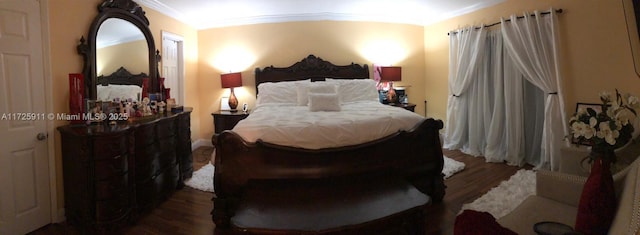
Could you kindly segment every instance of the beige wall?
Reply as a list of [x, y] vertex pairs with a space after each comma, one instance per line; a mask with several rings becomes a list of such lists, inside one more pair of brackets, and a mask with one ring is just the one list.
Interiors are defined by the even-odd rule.
[[[68, 74], [82, 72], [83, 58], [75, 51], [80, 39], [87, 36], [91, 22], [98, 13], [97, 7], [103, 0], [56, 0], [55, 4], [49, 3], [49, 16], [51, 71], [53, 102], [52, 112], [57, 113], [67, 113], [69, 92], [68, 87]], [[192, 117], [192, 139], [197, 139], [200, 135], [200, 121], [197, 114], [199, 112], [198, 107], [197, 80], [196, 76], [197, 72], [197, 31], [189, 26], [149, 9], [144, 9], [151, 23], [150, 28], [155, 39], [156, 48], [161, 49], [161, 31], [164, 30], [185, 37], [185, 64], [186, 70], [185, 89], [187, 94], [185, 106], [195, 107]], [[64, 204], [61, 149], [59, 133], [56, 132], [54, 138], [58, 199], [57, 208], [63, 208]], [[66, 125], [67, 121], [55, 121], [54, 126]]]
[[417, 104], [416, 113], [424, 114], [424, 67], [423, 27], [410, 25], [366, 22], [350, 22], [318, 21], [316, 22], [299, 22], [264, 24], [208, 29], [199, 31], [198, 37], [200, 94], [202, 129], [201, 138], [209, 138], [213, 133], [213, 121], [205, 122], [206, 117], [211, 120], [210, 113], [219, 110], [221, 97], [228, 95], [230, 89], [221, 89], [220, 74], [230, 72], [242, 72], [243, 80], [243, 87], [236, 90], [240, 105], [247, 102], [251, 108], [255, 103], [254, 68], [268, 66], [287, 67], [311, 54], [338, 65], [346, 65], [352, 62], [370, 65], [375, 64], [402, 66], [402, 81], [395, 84], [408, 86], [409, 101]]
[[451, 19], [440, 23], [425, 27], [425, 48], [426, 98], [429, 102], [429, 114], [441, 119], [446, 119], [446, 111], [448, 88], [448, 54], [449, 46], [447, 32], [461, 27], [473, 25], [488, 24], [499, 21], [500, 17], [508, 17], [512, 14], [522, 15], [524, 11], [542, 10], [546, 11], [552, 8], [562, 8], [564, 13], [559, 14], [560, 40], [560, 58], [565, 96], [565, 108], [569, 116], [574, 112], [576, 102], [586, 102], [595, 103], [599, 102], [598, 93], [604, 90], [614, 92], [615, 88], [638, 95], [640, 95], [640, 79], [635, 73], [623, 10], [621, 1], [579, 0], [507, 0], [507, 1], [489, 8]]
[[145, 40], [138, 40], [136, 41], [128, 42], [102, 48], [97, 49], [96, 58], [96, 72], [98, 76], [103, 75], [107, 76], [115, 72], [121, 67], [123, 67], [132, 74], [138, 74], [142, 73], [149, 74], [149, 67], [147, 43]]

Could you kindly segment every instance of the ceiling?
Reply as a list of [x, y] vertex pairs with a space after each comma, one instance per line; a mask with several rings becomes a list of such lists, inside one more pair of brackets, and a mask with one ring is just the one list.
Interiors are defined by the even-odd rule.
[[96, 46], [98, 49], [122, 43], [130, 42], [140, 40], [145, 40], [145, 37], [137, 26], [127, 21], [121, 19], [113, 18], [109, 18], [102, 23], [97, 33], [96, 40]]
[[253, 24], [298, 21], [334, 20], [339, 21], [364, 21], [398, 23], [421, 25], [426, 25], [471, 12], [500, 3], [506, 0], [312, 0], [177, 0], [134, 0], [145, 8], [150, 8], [183, 22], [197, 29], [201, 29]]

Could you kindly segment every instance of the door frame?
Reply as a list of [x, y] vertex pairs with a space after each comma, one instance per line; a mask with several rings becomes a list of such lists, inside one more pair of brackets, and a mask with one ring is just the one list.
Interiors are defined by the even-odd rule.
[[[185, 77], [184, 48], [184, 37], [173, 33], [162, 30], [161, 33], [161, 39], [162, 39], [161, 43], [166, 39], [172, 40], [177, 42], [178, 58], [178, 85], [180, 89], [178, 90], [179, 98], [183, 105], [184, 105], [186, 101], [185, 86], [184, 81]], [[165, 49], [164, 48], [161, 44], [161, 48]]]
[[[53, 80], [50, 56], [51, 56], [50, 47], [49, 11], [49, 0], [37, 0], [40, 4], [40, 17], [41, 25], [43, 65], [43, 75], [45, 94], [45, 113], [54, 113], [53, 106]], [[64, 209], [58, 208], [57, 181], [56, 156], [55, 151], [55, 138], [56, 134], [55, 129], [55, 120], [46, 120], [46, 132], [48, 136], [47, 141], [47, 153], [49, 161], [50, 207], [51, 205], [50, 223], [57, 223], [65, 220]]]

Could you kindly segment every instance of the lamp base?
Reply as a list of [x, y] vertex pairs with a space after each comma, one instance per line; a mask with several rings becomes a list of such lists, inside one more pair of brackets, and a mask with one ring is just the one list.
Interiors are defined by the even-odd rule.
[[231, 89], [230, 96], [228, 102], [230, 108], [230, 112], [237, 112], [238, 110], [236, 109], [238, 105], [238, 101], [234, 93], [234, 89], [233, 88], [229, 88]]

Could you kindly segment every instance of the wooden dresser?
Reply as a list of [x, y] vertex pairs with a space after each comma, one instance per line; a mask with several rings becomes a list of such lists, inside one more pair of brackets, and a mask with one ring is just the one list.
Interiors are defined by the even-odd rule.
[[80, 228], [84, 231], [107, 231], [115, 229], [135, 220], [139, 215], [152, 209], [165, 200], [178, 188], [183, 187], [183, 180], [191, 177], [193, 172], [190, 133], [190, 116], [191, 110], [186, 108], [184, 112], [163, 114], [136, 120], [131, 120], [113, 125], [106, 124], [88, 125], [68, 125], [59, 127], [62, 143], [65, 208], [66, 217], [69, 223]]

